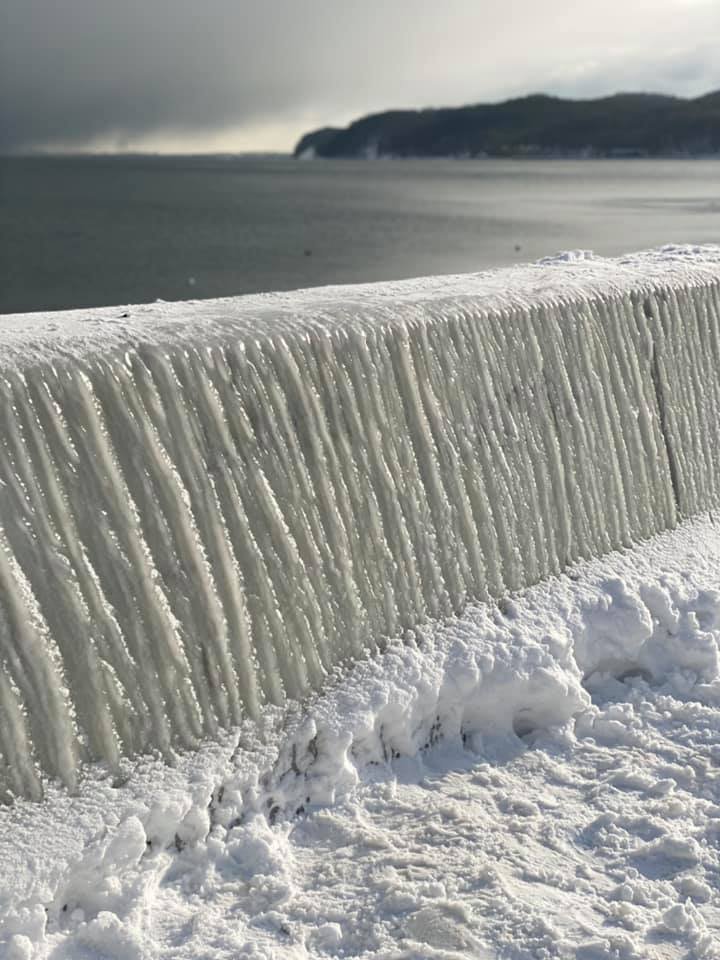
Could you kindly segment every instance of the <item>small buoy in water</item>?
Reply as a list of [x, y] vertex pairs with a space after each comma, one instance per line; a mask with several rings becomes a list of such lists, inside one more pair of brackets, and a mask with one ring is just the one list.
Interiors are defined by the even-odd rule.
[[312, 255], [312, 250], [309, 249], [305, 249], [304, 252], [304, 256], [308, 257]]
[[514, 246], [515, 252], [520, 252], [522, 248], [520, 244], [515, 244], [515, 248]]
[[187, 282], [189, 286], [194, 286], [196, 283], [196, 279], [194, 276], [190, 276], [189, 278], [188, 276]]

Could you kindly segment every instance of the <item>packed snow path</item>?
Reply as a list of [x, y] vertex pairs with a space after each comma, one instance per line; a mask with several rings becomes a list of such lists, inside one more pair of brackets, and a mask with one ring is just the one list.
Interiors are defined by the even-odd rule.
[[428, 620], [461, 612], [470, 601], [498, 597], [562, 570], [568, 563], [646, 538], [718, 503], [720, 484], [720, 248], [672, 248], [611, 262], [582, 258], [484, 274], [216, 301], [2, 318], [0, 343], [0, 785], [13, 794], [40, 795], [42, 771], [73, 786], [81, 759], [101, 758], [115, 766], [122, 755], [196, 745], [202, 737], [318, 688], [331, 669]]

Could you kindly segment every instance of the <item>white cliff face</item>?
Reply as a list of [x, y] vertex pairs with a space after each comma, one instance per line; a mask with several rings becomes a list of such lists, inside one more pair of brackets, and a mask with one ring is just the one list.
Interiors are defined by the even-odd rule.
[[577, 560], [640, 540], [720, 500], [720, 248], [670, 249], [622, 261], [574, 260], [478, 275], [197, 303], [1, 318], [0, 348], [0, 782], [8, 791], [39, 797], [41, 772], [73, 784], [80, 761], [191, 745], [261, 708], [315, 691], [335, 665], [356, 659], [402, 630], [536, 582]]

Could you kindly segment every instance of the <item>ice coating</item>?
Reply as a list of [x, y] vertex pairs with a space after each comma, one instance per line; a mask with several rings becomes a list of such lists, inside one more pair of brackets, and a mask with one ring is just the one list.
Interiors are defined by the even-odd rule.
[[573, 257], [485, 274], [214, 301], [2, 318], [0, 325], [0, 658], [0, 782], [8, 791], [39, 796], [41, 771], [72, 785], [81, 760], [188, 746], [260, 709], [318, 688], [331, 670], [425, 620], [461, 611], [469, 601], [499, 597], [559, 571], [573, 561], [637, 541], [717, 504], [720, 445], [720, 248], [675, 248], [615, 261]]

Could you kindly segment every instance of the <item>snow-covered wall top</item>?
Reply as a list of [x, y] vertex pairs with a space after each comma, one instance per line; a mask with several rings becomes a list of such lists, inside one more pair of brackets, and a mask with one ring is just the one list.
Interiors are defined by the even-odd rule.
[[293, 329], [331, 330], [361, 318], [366, 322], [380, 325], [404, 322], [404, 306], [470, 307], [480, 313], [529, 307], [581, 298], [615, 296], [660, 286], [714, 281], [720, 272], [720, 246], [670, 246], [613, 259], [598, 258], [585, 251], [568, 252], [531, 264], [470, 274], [419, 278], [395, 282], [337, 286], [209, 300], [174, 302], [29, 314], [9, 314], [0, 316], [0, 364], [25, 367], [32, 363], [70, 357], [83, 358], [133, 346], [167, 346], [183, 342], [198, 345], [198, 331], [202, 329], [202, 345], [223, 342], [228, 336], [255, 337], [276, 332], [279, 322], [290, 323]]
[[335, 667], [425, 619], [457, 613], [469, 600], [496, 597], [556, 572], [574, 560], [636, 541], [720, 500], [720, 248], [680, 248], [606, 261], [575, 254], [533, 266], [482, 274], [211, 301], [0, 318], [0, 787], [38, 797], [42, 771], [72, 785], [80, 760], [188, 746], [270, 703], [304, 696]]

